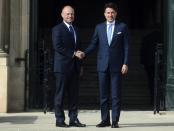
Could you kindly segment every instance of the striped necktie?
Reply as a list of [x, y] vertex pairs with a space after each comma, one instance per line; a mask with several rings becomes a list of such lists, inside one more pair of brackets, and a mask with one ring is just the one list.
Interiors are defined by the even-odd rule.
[[71, 24], [69, 27], [70, 33], [71, 33], [74, 40], [75, 41], [74, 29], [73, 28]]

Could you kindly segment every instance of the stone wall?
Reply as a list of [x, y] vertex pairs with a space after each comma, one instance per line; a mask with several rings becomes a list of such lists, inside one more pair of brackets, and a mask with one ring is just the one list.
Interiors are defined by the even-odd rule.
[[[0, 43], [0, 49], [2, 50], [0, 53], [0, 85], [0, 99], [1, 103], [3, 100], [3, 104], [4, 105], [0, 104], [0, 112], [19, 112], [24, 110], [24, 71], [25, 73], [24, 61], [18, 61], [17, 63], [16, 59], [24, 58], [25, 54], [25, 50], [28, 49], [29, 41], [29, 0], [1, 0], [0, 6], [0, 10], [2, 11], [0, 14]], [[1, 55], [5, 53], [7, 55]], [[2, 80], [4, 84], [1, 84]]]

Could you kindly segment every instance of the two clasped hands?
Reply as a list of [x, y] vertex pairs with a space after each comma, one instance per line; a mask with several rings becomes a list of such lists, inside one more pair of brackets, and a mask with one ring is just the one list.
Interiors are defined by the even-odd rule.
[[81, 60], [82, 59], [85, 57], [85, 53], [79, 50], [74, 53], [74, 54], [77, 58]]

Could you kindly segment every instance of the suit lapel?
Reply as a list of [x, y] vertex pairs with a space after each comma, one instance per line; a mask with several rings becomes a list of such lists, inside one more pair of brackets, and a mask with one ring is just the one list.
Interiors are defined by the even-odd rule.
[[[70, 37], [71, 39], [71, 34], [68, 28], [65, 24], [66, 23], [62, 22], [62, 25], [65, 30]], [[77, 33], [76, 32], [77, 32], [74, 26], [73, 26], [76, 34], [76, 44], [75, 41], [73, 45], [74, 47], [75, 48], [77, 41]]]
[[119, 22], [115, 21], [115, 25], [113, 34], [110, 46], [111, 46], [114, 40], [115, 40], [115, 36], [117, 35], [118, 30], [117, 26], [118, 28], [118, 23]]
[[[104, 39], [104, 41], [105, 39], [107, 44], [109, 47], [107, 36], [107, 25], [105, 21], [103, 24], [103, 28], [102, 32], [104, 32], [104, 37], [103, 35]], [[118, 31], [118, 27], [117, 29], [118, 23], [119, 22], [115, 21], [115, 25], [113, 34], [110, 46], [112, 45], [113, 41], [114, 40], [116, 35], [118, 34], [116, 34]]]
[[113, 36], [115, 36], [117, 32], [118, 28], [117, 29], [118, 24], [116, 20], [115, 22], [115, 26], [113, 34]]
[[68, 27], [64, 24], [66, 23], [62, 22], [63, 29], [64, 27], [67, 33], [70, 33]]
[[76, 41], [75, 46], [78, 47], [78, 42], [79, 44], [78, 40], [79, 36], [77, 28], [74, 26], [73, 25], [76, 37]]
[[109, 44], [108, 45], [107, 32], [107, 25], [105, 21], [103, 24], [102, 32], [105, 33], [103, 35], [103, 39], [105, 40], [105, 44], [106, 42], [108, 46]]

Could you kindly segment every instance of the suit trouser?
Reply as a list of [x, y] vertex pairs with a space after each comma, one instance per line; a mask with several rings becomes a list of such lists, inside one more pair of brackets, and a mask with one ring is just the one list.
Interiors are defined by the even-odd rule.
[[55, 112], [56, 122], [63, 122], [65, 120], [65, 116], [63, 108], [63, 103], [65, 95], [65, 92], [67, 92], [68, 100], [68, 106], [69, 114], [70, 121], [73, 121], [77, 119], [78, 100], [79, 80], [78, 73], [75, 71], [70, 71], [72, 72], [64, 73], [55, 73], [56, 80], [56, 84], [55, 101]]
[[110, 93], [111, 91], [112, 107], [112, 121], [114, 121], [118, 122], [119, 120], [120, 115], [121, 101], [121, 73], [117, 72], [112, 72], [109, 71], [105, 72], [98, 72], [99, 74], [99, 83], [100, 95], [100, 99], [101, 117], [102, 121], [109, 122], [110, 122], [110, 114], [109, 109], [110, 111], [109, 104]]

